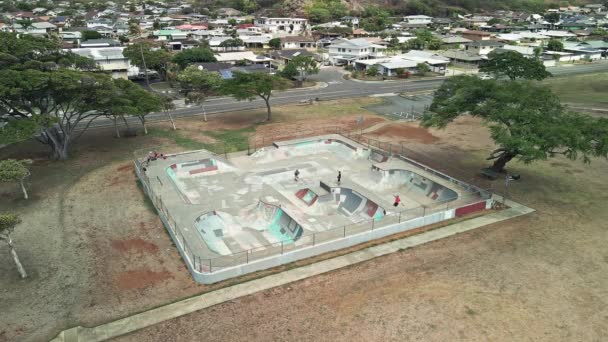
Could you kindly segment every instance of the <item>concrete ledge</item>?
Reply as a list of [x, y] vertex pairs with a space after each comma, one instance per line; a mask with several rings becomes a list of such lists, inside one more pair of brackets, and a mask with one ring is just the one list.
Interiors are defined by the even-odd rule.
[[489, 214], [383, 244], [297, 268], [203, 294], [193, 297], [91, 328], [76, 327], [63, 331], [52, 341], [59, 342], [102, 341], [123, 335], [218, 304], [261, 291], [335, 270], [429, 242], [434, 241], [491, 224], [530, 213], [535, 210], [508, 200], [505, 202], [510, 208], [505, 210], [493, 212]]

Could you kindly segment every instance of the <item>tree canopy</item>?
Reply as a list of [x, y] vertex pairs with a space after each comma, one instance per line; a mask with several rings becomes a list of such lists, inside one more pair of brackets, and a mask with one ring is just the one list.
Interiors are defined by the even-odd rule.
[[186, 100], [190, 103], [194, 103], [200, 106], [210, 94], [218, 91], [222, 83], [222, 78], [218, 73], [205, 70], [200, 70], [195, 66], [189, 66], [179, 74], [178, 81], [186, 94]]
[[296, 56], [289, 62], [288, 66], [292, 65], [291, 68], [295, 68], [303, 81], [305, 81], [309, 75], [316, 74], [319, 72], [319, 68], [318, 64], [312, 56]]
[[555, 39], [551, 39], [547, 44], [547, 50], [552, 51], [563, 51], [564, 47], [563, 43], [560, 41]]
[[490, 154], [489, 160], [495, 160], [491, 168], [499, 173], [507, 163], [515, 157], [526, 163], [561, 155], [574, 159], [580, 157], [587, 162], [593, 157], [608, 157], [608, 119], [602, 118], [598, 119], [585, 115], [566, 111], [555, 94], [547, 87], [531, 81], [515, 81], [483, 80], [473, 76], [455, 76], [445, 81], [436, 93], [429, 112], [424, 116], [422, 124], [427, 127], [437, 127], [442, 128], [461, 115], [466, 114], [483, 118], [489, 127], [492, 138], [499, 147]]
[[488, 60], [480, 66], [479, 71], [492, 74], [496, 77], [501, 77], [505, 76], [512, 80], [518, 79], [539, 80], [545, 79], [551, 75], [546, 69], [542, 61], [536, 58], [527, 58], [520, 53], [515, 51], [493, 51], [488, 54]]
[[189, 65], [193, 63], [217, 62], [217, 60], [214, 55], [213, 51], [208, 48], [204, 47], [197, 48], [187, 49], [176, 54], [173, 58], [173, 62], [177, 64], [181, 69], [185, 69]]
[[268, 43], [271, 48], [276, 49], [280, 49], [281, 47], [281, 39], [279, 38], [274, 38], [270, 39], [269, 43]]
[[28, 199], [28, 194], [24, 184], [24, 179], [30, 175], [29, 166], [33, 162], [30, 160], [23, 160], [7, 159], [0, 161], [0, 182], [15, 182], [20, 184], [25, 199]]
[[57, 42], [24, 35], [20, 38], [10, 34], [0, 33], [0, 47], [0, 52], [10, 63], [0, 64], [0, 119], [7, 123], [1, 131], [0, 142], [7, 143], [17, 142], [33, 135], [39, 141], [49, 146], [54, 159], [67, 159], [70, 145], [85, 132], [93, 120], [111, 111], [114, 103], [121, 102], [116, 91], [116, 82], [109, 75], [99, 72], [88, 72], [93, 61], [79, 56], [61, 51]]
[[130, 60], [132, 64], [143, 68], [145, 63], [145, 68], [157, 71], [164, 80], [172, 58], [171, 53], [161, 48], [154, 48], [150, 43], [144, 42], [140, 42], [127, 46], [123, 51], [123, 55]]
[[237, 100], [247, 100], [251, 101], [257, 97], [263, 98], [267, 108], [267, 121], [271, 121], [271, 113], [270, 98], [272, 94], [272, 90], [279, 90], [286, 89], [289, 85], [288, 81], [284, 78], [260, 72], [249, 73], [235, 72], [230, 80], [225, 80], [221, 89], [224, 94], [231, 95]]

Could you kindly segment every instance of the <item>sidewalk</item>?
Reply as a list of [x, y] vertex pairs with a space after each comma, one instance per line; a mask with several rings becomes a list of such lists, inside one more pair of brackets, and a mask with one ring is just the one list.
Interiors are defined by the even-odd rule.
[[[206, 308], [258, 292], [335, 270], [409, 248], [471, 230], [484, 226], [534, 212], [535, 210], [508, 200], [505, 202], [510, 208], [505, 210], [490, 212], [489, 214], [428, 231], [383, 244], [367, 248], [344, 255], [297, 268], [292, 269], [250, 281], [203, 294], [137, 314], [92, 328], [77, 327], [62, 331], [52, 342], [59, 342], [102, 341], [123, 335]], [[495, 196], [495, 201], [503, 202], [502, 196]]]

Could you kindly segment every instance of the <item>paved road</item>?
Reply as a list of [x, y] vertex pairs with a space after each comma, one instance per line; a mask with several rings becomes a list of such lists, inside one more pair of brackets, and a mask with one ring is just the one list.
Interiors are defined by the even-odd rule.
[[[314, 89], [294, 89], [276, 93], [271, 99], [271, 105], [295, 103], [312, 99], [329, 100], [359, 97], [377, 94], [431, 90], [438, 88], [443, 81], [443, 76], [432, 79], [413, 81], [359, 82], [342, 78], [342, 74], [337, 68], [323, 69], [318, 75], [312, 76], [311, 80], [324, 83], [326, 87]], [[243, 101], [236, 101], [230, 97], [220, 97], [207, 100], [204, 108], [209, 116], [234, 111], [261, 108], [265, 108], [263, 100]], [[565, 66], [547, 69], [556, 77], [593, 72], [608, 71], [608, 61], [599, 63]], [[202, 109], [197, 107], [179, 109], [172, 112], [174, 117], [188, 117], [202, 115]], [[112, 125], [108, 119], [100, 118], [91, 124], [92, 128], [108, 127]], [[149, 121], [167, 120], [167, 116], [163, 113], [153, 113], [148, 116]], [[136, 118], [129, 118], [135, 124], [139, 123]]]

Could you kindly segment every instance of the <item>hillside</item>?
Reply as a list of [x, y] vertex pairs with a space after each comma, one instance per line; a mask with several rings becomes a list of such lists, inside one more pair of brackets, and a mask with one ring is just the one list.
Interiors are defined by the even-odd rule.
[[[553, 7], [564, 6], [568, 4], [575, 5], [579, 5], [594, 2], [590, 0], [567, 1], [547, 0], [339, 0], [348, 11], [360, 12], [367, 6], [376, 6], [390, 11], [394, 14], [401, 15], [422, 14], [436, 16], [447, 16], [457, 13], [462, 13], [481, 12], [501, 9], [534, 12], [542, 12], [544, 8]], [[262, 11], [269, 12], [273, 12], [278, 15], [291, 15], [295, 14], [302, 15], [306, 14], [308, 9], [315, 3], [329, 3], [334, 1], [306, 0], [259, 0], [258, 3]]]

